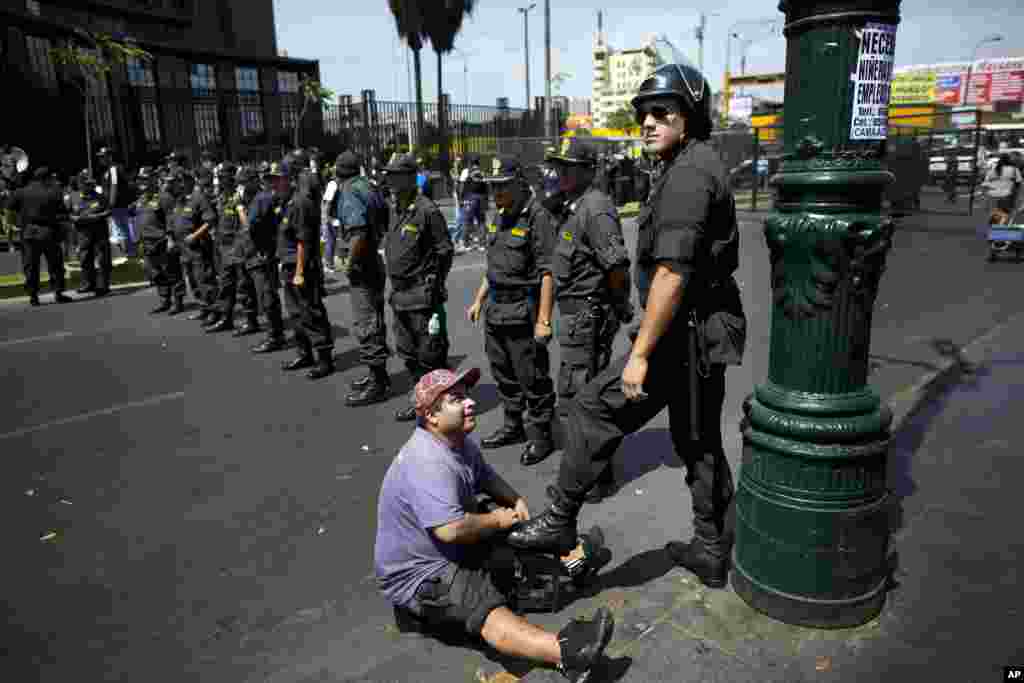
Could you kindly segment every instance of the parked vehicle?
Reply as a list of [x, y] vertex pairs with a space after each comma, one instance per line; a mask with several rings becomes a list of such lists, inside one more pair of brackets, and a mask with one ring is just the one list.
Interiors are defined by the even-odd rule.
[[929, 159], [929, 175], [931, 184], [942, 184], [946, 179], [948, 172], [947, 165], [951, 150], [955, 152], [957, 160], [956, 180], [962, 182], [972, 182], [975, 178], [977, 173], [984, 172], [984, 169], [976, 169], [976, 153], [974, 147], [958, 147], [954, 148], [947, 148], [937, 153], [933, 152]]

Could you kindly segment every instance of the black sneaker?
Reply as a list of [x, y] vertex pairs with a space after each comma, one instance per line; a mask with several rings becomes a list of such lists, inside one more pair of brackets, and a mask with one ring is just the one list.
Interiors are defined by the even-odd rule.
[[589, 678], [595, 664], [600, 658], [611, 639], [614, 628], [614, 618], [610, 610], [603, 607], [598, 609], [591, 621], [573, 620], [559, 631], [558, 636], [561, 652], [562, 662], [558, 669], [571, 683], [585, 683]]
[[688, 570], [697, 576], [706, 587], [713, 588], [725, 588], [728, 578], [728, 557], [718, 557], [709, 553], [702, 543], [696, 540], [692, 540], [688, 543], [673, 541], [666, 544], [666, 550], [676, 565]]

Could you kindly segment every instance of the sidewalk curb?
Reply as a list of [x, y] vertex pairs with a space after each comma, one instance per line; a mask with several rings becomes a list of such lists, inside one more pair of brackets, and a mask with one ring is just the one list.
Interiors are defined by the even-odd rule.
[[[123, 283], [110, 286], [110, 291], [132, 290], [130, 289], [140, 290], [148, 288], [151, 286], [149, 282], [143, 281]], [[0, 307], [7, 306], [24, 305], [28, 303], [30, 297], [26, 296], [13, 297], [0, 299]], [[71, 295], [74, 301], [79, 301], [91, 299], [93, 295], [76, 295], [74, 291], [64, 293]], [[51, 295], [49, 291], [41, 291], [41, 298]]]
[[893, 416], [889, 430], [890, 434], [898, 433], [936, 391], [940, 390], [962, 371], [964, 367], [977, 359], [980, 350], [989, 343], [1007, 327], [1024, 320], [1024, 313], [1018, 313], [999, 323], [964, 345], [956, 347], [952, 356], [942, 361], [937, 369], [927, 373], [911, 385], [893, 394], [887, 402]]

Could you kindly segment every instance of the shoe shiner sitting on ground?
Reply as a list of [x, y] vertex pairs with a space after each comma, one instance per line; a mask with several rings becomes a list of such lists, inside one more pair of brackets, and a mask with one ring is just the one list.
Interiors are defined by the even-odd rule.
[[[384, 477], [378, 504], [378, 523], [375, 550], [375, 571], [379, 590], [393, 603], [399, 625], [436, 634], [460, 631], [479, 637], [500, 653], [554, 665], [571, 681], [584, 681], [611, 638], [614, 619], [609, 611], [601, 607], [591, 621], [573, 621], [556, 634], [529, 623], [509, 608], [514, 598], [505, 584], [502, 556], [514, 554], [502, 541], [503, 533], [530, 515], [525, 500], [486, 463], [477, 444], [467, 436], [475, 427], [474, 402], [467, 394], [481, 376], [477, 367], [458, 374], [442, 369], [429, 372], [415, 387], [416, 429], [393, 461]], [[561, 558], [569, 575], [592, 568], [589, 541]], [[477, 495], [486, 494], [498, 505], [490, 512], [478, 512]]]

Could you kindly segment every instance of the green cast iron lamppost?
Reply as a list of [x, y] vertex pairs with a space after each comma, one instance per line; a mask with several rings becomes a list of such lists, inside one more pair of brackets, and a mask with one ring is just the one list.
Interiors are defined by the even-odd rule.
[[773, 301], [768, 379], [744, 402], [744, 449], [737, 493], [733, 583], [736, 592], [752, 607], [783, 622], [821, 628], [840, 628], [862, 624], [877, 616], [883, 607], [888, 579], [889, 512], [886, 465], [891, 413], [867, 383], [872, 312], [892, 235], [892, 223], [881, 215], [882, 191], [893, 178], [882, 163], [895, 36], [900, 0], [783, 0], [778, 8], [786, 14], [785, 157], [773, 181], [776, 208], [766, 221], [765, 234], [770, 253]]

